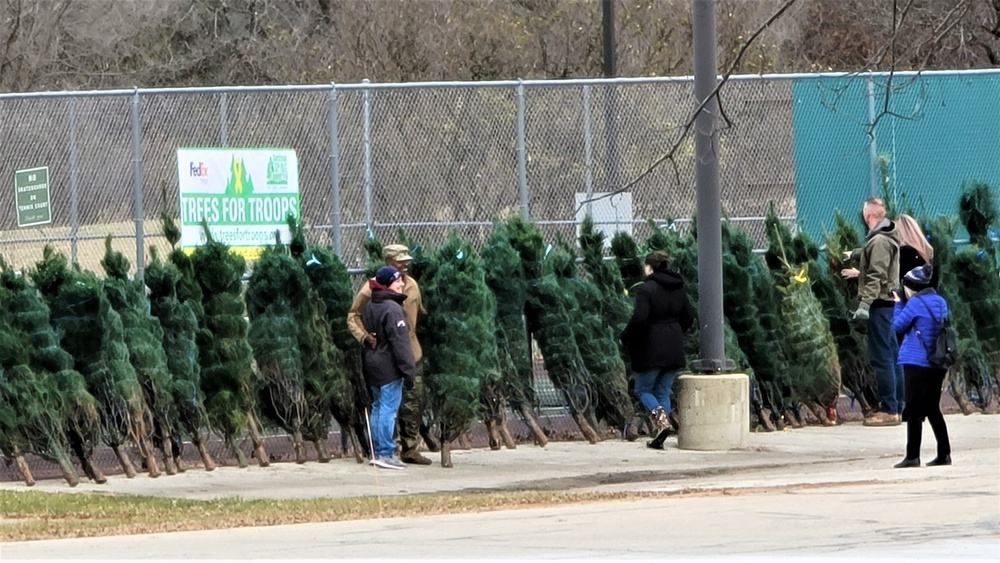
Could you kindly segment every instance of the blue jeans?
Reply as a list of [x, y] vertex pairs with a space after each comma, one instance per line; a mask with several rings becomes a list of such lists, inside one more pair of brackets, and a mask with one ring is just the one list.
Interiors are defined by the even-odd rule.
[[395, 442], [393, 438], [397, 414], [401, 402], [403, 385], [403, 380], [399, 379], [381, 386], [370, 386], [373, 401], [369, 429], [373, 444], [373, 457], [389, 457], [393, 455], [395, 450]]
[[890, 414], [900, 414], [902, 410], [904, 397], [904, 379], [902, 367], [897, 364], [898, 352], [898, 340], [891, 327], [894, 312], [892, 307], [870, 308], [867, 330], [868, 346], [871, 366], [875, 372], [881, 406], [881, 410]]
[[680, 370], [658, 369], [634, 373], [634, 394], [646, 410], [651, 411], [661, 405], [666, 413], [671, 413], [671, 406], [670, 395], [673, 384]]

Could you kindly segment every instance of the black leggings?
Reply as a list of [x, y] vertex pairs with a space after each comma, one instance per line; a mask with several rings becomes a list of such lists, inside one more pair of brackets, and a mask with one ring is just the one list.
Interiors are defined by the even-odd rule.
[[941, 392], [946, 370], [904, 364], [905, 392], [905, 405], [902, 418], [907, 422], [907, 436], [906, 459], [919, 459], [922, 436], [922, 425], [924, 418], [928, 420], [936, 440], [938, 458], [950, 455], [951, 449], [946, 425], [940, 409]]

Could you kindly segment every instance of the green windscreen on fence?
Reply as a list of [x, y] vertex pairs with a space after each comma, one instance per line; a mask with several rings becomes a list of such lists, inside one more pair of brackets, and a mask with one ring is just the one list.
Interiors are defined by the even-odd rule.
[[[797, 79], [793, 87], [796, 212], [798, 223], [816, 238], [832, 228], [834, 208], [851, 218], [859, 217], [862, 202], [872, 192], [872, 161], [869, 133], [874, 114], [875, 178], [885, 174], [889, 181], [889, 195], [900, 211], [909, 211], [918, 215], [957, 214], [957, 202], [963, 183], [972, 180], [985, 181], [1000, 191], [1000, 72], [911, 74], [836, 77], [822, 76]], [[882, 186], [876, 182], [877, 195], [881, 195]]]

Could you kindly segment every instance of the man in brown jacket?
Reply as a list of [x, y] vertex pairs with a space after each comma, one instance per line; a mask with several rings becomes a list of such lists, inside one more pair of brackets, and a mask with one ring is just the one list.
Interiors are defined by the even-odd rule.
[[[421, 429], [423, 410], [422, 360], [422, 350], [416, 335], [416, 327], [419, 314], [426, 314], [421, 298], [419, 287], [416, 280], [406, 274], [412, 258], [407, 247], [399, 244], [393, 244], [383, 247], [383, 255], [386, 265], [394, 267], [402, 274], [404, 282], [402, 293], [406, 296], [403, 307], [410, 332], [410, 342], [417, 369], [413, 388], [404, 391], [397, 419], [399, 429], [401, 449], [400, 459], [405, 463], [425, 465], [432, 464], [431, 460], [418, 452], [422, 434], [427, 438], [428, 448], [434, 450], [437, 445], [432, 443], [426, 429]], [[368, 345], [374, 347], [376, 343], [374, 335], [367, 333], [361, 319], [361, 311], [371, 299], [371, 288], [365, 283], [355, 296], [347, 317], [347, 326], [360, 344], [367, 340]]]

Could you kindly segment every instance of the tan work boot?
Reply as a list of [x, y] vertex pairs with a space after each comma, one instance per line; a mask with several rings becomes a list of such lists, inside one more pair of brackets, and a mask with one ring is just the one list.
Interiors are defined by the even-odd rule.
[[432, 465], [432, 460], [422, 455], [415, 449], [410, 449], [402, 452], [400, 456], [400, 460], [407, 464], [426, 465]]
[[864, 418], [863, 426], [880, 427], [897, 426], [901, 424], [901, 417], [897, 414], [891, 414], [883, 412], [876, 412]]

